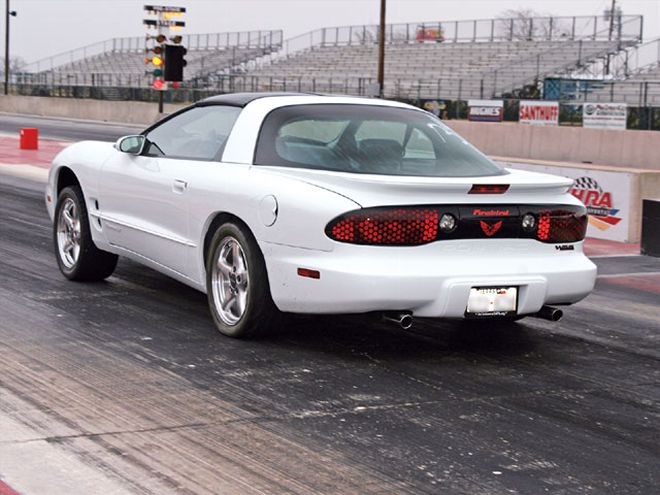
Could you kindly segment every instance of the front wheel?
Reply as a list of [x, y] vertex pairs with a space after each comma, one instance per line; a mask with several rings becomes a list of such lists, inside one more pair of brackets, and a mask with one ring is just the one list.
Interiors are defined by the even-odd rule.
[[263, 257], [252, 234], [240, 225], [231, 222], [223, 225], [217, 230], [210, 244], [207, 262], [207, 293], [210, 310], [217, 328], [222, 334], [236, 338], [249, 338], [264, 334], [278, 325], [281, 321], [281, 314], [272, 302], [265, 264]]
[[100, 281], [110, 276], [116, 267], [118, 256], [101, 250], [94, 245], [91, 235], [87, 212], [82, 191], [77, 185], [63, 188], [58, 197], [53, 228], [53, 237], [56, 257], [60, 271], [68, 280], [81, 281]]

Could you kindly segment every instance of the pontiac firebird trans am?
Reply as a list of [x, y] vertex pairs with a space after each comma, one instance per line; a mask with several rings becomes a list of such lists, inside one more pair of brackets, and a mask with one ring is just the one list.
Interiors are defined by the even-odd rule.
[[558, 320], [562, 311], [549, 305], [567, 305], [583, 299], [593, 289], [597, 270], [582, 252], [588, 218], [584, 206], [567, 191], [572, 181], [560, 177], [500, 168], [428, 112], [401, 103], [349, 97], [268, 93], [227, 95], [209, 98], [168, 116], [139, 135], [123, 137], [114, 144], [87, 140], [66, 148], [52, 162], [46, 194], [58, 265], [65, 278], [80, 281], [99, 281], [111, 275], [121, 254], [207, 293], [212, 319], [223, 334], [234, 337], [250, 337], [278, 324], [283, 313], [375, 313], [409, 327], [413, 317], [516, 320], [528, 314]]

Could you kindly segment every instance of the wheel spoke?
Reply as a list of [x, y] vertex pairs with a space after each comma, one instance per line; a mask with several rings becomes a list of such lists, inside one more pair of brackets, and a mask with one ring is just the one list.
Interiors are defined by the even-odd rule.
[[236, 296], [232, 295], [231, 297], [223, 302], [222, 307], [223, 311], [227, 312], [232, 307], [233, 307], [236, 302]]
[[74, 229], [74, 221], [70, 213], [67, 209], [63, 209], [62, 211], [62, 215], [68, 228], [72, 230]]
[[232, 252], [232, 265], [236, 272], [240, 270], [238, 269], [242, 269], [242, 263], [240, 251], [240, 247], [238, 243], [234, 241], [231, 246]]
[[232, 269], [232, 268], [223, 257], [219, 257], [217, 262], [217, 266], [219, 270], [223, 275], [227, 276], [231, 273]]
[[63, 252], [68, 253], [73, 249], [75, 245], [71, 239], [67, 238], [64, 242], [62, 246], [62, 250]]
[[247, 292], [241, 291], [240, 291], [237, 298], [236, 308], [239, 315], [242, 315], [245, 310], [246, 303], [247, 299]]

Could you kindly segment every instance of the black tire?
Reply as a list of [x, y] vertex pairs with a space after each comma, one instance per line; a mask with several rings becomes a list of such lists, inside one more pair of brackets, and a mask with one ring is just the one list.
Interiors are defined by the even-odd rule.
[[[263, 256], [251, 232], [240, 224], [231, 221], [220, 226], [214, 234], [209, 247], [206, 266], [206, 278], [208, 302], [210, 311], [217, 329], [224, 335], [234, 338], [253, 338], [265, 335], [276, 328], [281, 324], [283, 315], [276, 307], [271, 296], [267, 273]], [[223, 250], [231, 248], [233, 241], [237, 242], [242, 251], [242, 259], [245, 263], [243, 280], [246, 284], [244, 301], [242, 313], [235, 322], [226, 322], [228, 309], [223, 312], [218, 299], [227, 294], [231, 294], [232, 288], [228, 287], [224, 294], [220, 295], [222, 285], [217, 278], [222, 276], [216, 266]], [[234, 267], [236, 267], [236, 260], [232, 260]], [[214, 268], [216, 276], [214, 288]], [[236, 299], [239, 292], [234, 292]], [[238, 291], [238, 287], [233, 287]]]
[[[100, 281], [110, 276], [115, 269], [118, 259], [117, 255], [98, 249], [93, 242], [91, 235], [88, 214], [82, 191], [79, 186], [70, 186], [63, 188], [58, 197], [53, 225], [53, 238], [55, 254], [61, 273], [68, 279], [74, 281]], [[79, 226], [76, 236], [79, 244], [79, 251], [77, 257], [65, 259], [67, 255], [62, 252], [58, 235], [65, 235], [59, 227], [63, 207], [71, 205], [71, 201], [77, 211]]]

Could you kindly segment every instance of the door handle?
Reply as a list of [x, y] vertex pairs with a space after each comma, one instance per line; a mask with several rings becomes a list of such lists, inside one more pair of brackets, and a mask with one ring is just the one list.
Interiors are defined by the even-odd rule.
[[176, 179], [175, 179], [173, 183], [172, 189], [174, 193], [181, 194], [183, 194], [187, 188], [187, 182], [182, 180]]

